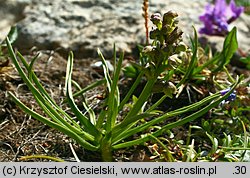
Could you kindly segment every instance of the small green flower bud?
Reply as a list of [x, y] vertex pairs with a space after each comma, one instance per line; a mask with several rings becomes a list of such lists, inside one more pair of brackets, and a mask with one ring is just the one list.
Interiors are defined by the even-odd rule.
[[166, 87], [164, 87], [163, 91], [165, 95], [166, 95], [170, 98], [172, 98], [174, 93], [175, 95], [177, 93], [177, 89], [175, 85], [171, 82], [168, 82], [166, 85]]
[[154, 52], [155, 48], [156, 47], [150, 46], [145, 46], [142, 51], [142, 52], [146, 54], [150, 54], [150, 53]]
[[159, 93], [163, 92], [165, 85], [166, 84], [160, 81], [157, 81], [154, 86], [152, 90], [153, 93]]
[[144, 69], [145, 74], [148, 80], [149, 79], [154, 78], [155, 70], [155, 66], [153, 62], [150, 62], [149, 64], [148, 62]]
[[150, 39], [158, 39], [156, 38], [160, 35], [161, 31], [160, 33], [159, 29], [153, 29], [151, 30], [149, 36], [150, 34]]
[[167, 64], [169, 64], [171, 69], [176, 69], [182, 62], [178, 57], [177, 55], [173, 55], [169, 57], [168, 60], [169, 63]]
[[161, 45], [160, 41], [156, 41], [155, 45], [158, 50], [161, 46]]
[[187, 50], [187, 46], [186, 45], [184, 42], [180, 42], [180, 44], [179, 42], [176, 48], [176, 52], [175, 50], [176, 53], [185, 52]]
[[174, 19], [172, 26], [172, 27], [176, 27], [178, 25], [179, 21], [178, 19]]
[[179, 27], [175, 27], [175, 29], [174, 29], [166, 40], [167, 45], [168, 44], [172, 44], [176, 42], [181, 36], [183, 33], [182, 31], [177, 28]]
[[161, 14], [157, 13], [153, 14], [152, 14], [150, 19], [155, 26], [156, 24], [156, 26], [160, 31], [162, 27]]
[[174, 18], [178, 17], [178, 14], [176, 12], [172, 11], [169, 11], [163, 15], [163, 26], [167, 24], [172, 26], [173, 20]]
[[167, 88], [174, 94], [176, 94], [177, 90], [176, 86], [171, 82], [168, 82], [168, 87]]
[[170, 33], [172, 31], [172, 27], [169, 25], [167, 24], [162, 27], [162, 32], [163, 34]]
[[161, 14], [157, 13], [153, 13], [155, 14], [152, 14], [150, 19], [154, 25], [155, 23], [156, 27], [158, 23], [161, 23], [161, 17], [162, 19]]
[[163, 52], [168, 53], [166, 54], [171, 54], [173, 51], [173, 46], [172, 45], [164, 44], [161, 48]]

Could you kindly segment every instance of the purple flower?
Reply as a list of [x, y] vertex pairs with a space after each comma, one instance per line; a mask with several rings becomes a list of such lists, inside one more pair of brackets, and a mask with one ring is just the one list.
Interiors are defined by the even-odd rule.
[[[232, 92], [229, 96], [225, 101], [229, 101], [227, 102], [234, 101], [236, 99], [236, 95], [235, 92]], [[222, 96], [226, 94], [230, 89], [229, 87], [228, 89], [227, 89], [220, 91], [220, 92]]]
[[204, 27], [199, 30], [201, 31], [198, 31], [202, 34], [211, 35], [225, 36], [228, 32], [228, 25], [232, 22], [237, 19], [244, 10], [244, 7], [237, 7], [234, 1], [235, 0], [231, 0], [230, 4], [228, 6], [225, 0], [216, 0], [215, 5], [209, 5], [211, 4], [206, 5], [205, 9], [205, 13], [201, 16], [198, 18], [204, 23]]

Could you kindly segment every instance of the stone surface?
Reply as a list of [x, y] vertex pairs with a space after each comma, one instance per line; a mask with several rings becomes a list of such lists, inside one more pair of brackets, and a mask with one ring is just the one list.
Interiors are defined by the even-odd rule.
[[[99, 47], [106, 56], [111, 56], [114, 42], [119, 50], [124, 50], [130, 54], [137, 44], [145, 43], [145, 37], [144, 20], [142, 17], [142, 0], [65, 0], [8, 0], [5, 2], [16, 1], [19, 3], [25, 4], [26, 8], [18, 8], [23, 10], [22, 14], [19, 10], [18, 16], [24, 17], [18, 22], [19, 37], [15, 45], [20, 49], [36, 47], [40, 49], [50, 49], [57, 50], [67, 54], [69, 50], [73, 50], [78, 57], [94, 57], [97, 55], [96, 50]], [[188, 1], [178, 0], [150, 0], [150, 14], [157, 12], [163, 13], [169, 10], [174, 10], [178, 12], [181, 27], [184, 32], [184, 38], [188, 39], [188, 35], [193, 35], [192, 24], [198, 29], [201, 25], [198, 18], [204, 11], [204, 7], [208, 1], [192, 0]], [[231, 26], [236, 25], [239, 31], [238, 35], [240, 43], [240, 47], [244, 50], [249, 50], [249, 28], [250, 16], [243, 15], [241, 19], [238, 20]], [[217, 42], [220, 47], [224, 38], [213, 37], [211, 42]], [[17, 13], [13, 16], [17, 19]], [[18, 21], [16, 19], [11, 21]]]
[[0, 41], [2, 41], [6, 36], [7, 35], [10, 28], [10, 26], [14, 25], [17, 21], [19, 21], [24, 18], [23, 13], [24, 8], [32, 1], [26, 0], [0, 0]]

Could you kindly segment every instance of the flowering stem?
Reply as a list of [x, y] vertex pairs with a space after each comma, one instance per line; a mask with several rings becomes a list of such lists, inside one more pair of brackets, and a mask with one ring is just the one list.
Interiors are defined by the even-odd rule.
[[144, 72], [143, 71], [141, 72], [140, 73], [135, 81], [126, 95], [120, 104], [118, 110], [119, 111], [121, 110], [130, 98], [136, 88], [139, 84], [143, 75], [144, 75]]
[[102, 159], [103, 161], [107, 162], [111, 162], [113, 161], [112, 154], [111, 139], [110, 132], [106, 134], [102, 139], [100, 143], [100, 148]]
[[125, 118], [124, 120], [126, 120], [126, 119], [134, 116], [137, 115], [140, 110], [145, 102], [146, 102], [148, 98], [151, 94], [152, 89], [157, 79], [157, 77], [153, 77], [155, 78], [149, 79], [144, 88], [137, 101], [133, 107], [129, 112]]
[[[127, 131], [127, 129], [131, 128], [135, 123], [135, 122], [129, 120], [132, 118], [138, 115], [138, 114], [142, 107], [148, 99], [151, 94], [152, 90], [153, 87], [157, 79], [158, 74], [153, 78], [149, 79], [144, 88], [142, 92], [137, 101], [124, 119], [120, 124], [120, 128], [121, 126], [122, 125], [127, 125], [126, 130], [119, 128], [113, 129], [112, 137], [114, 137], [118, 135], [116, 134], [120, 134]], [[130, 124], [125, 124], [127, 122]]]
[[149, 35], [148, 28], [149, 30], [148, 23], [148, 8], [149, 4], [148, 0], [144, 0], [143, 5], [143, 9], [142, 7], [143, 11], [143, 15], [145, 22], [145, 26], [146, 40], [146, 44], [150, 43], [149, 42]]

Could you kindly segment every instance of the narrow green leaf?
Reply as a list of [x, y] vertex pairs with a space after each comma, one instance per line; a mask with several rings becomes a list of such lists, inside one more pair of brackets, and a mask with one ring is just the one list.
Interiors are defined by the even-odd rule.
[[174, 162], [175, 160], [168, 148], [167, 146], [162, 143], [162, 141], [159, 141], [161, 140], [156, 137], [150, 134], [148, 135], [159, 144], [166, 152], [166, 157], [168, 162]]
[[[30, 80], [32, 80], [32, 75], [33, 77], [32, 70], [33, 66], [35, 62], [38, 58], [40, 55], [40, 53], [36, 53], [38, 54], [34, 57], [32, 59], [28, 68], [28, 75]], [[20, 54], [19, 52], [19, 56], [23, 56]]]
[[65, 82], [66, 88], [66, 92], [68, 104], [70, 105], [72, 111], [73, 111], [77, 118], [81, 123], [84, 127], [85, 130], [92, 135], [93, 135], [97, 138], [98, 138], [102, 135], [100, 133], [94, 125], [90, 121], [86, 116], [84, 116], [75, 103], [73, 98], [72, 89], [72, 84], [71, 79], [73, 67], [73, 54], [71, 51], [68, 58], [68, 60], [66, 74]]
[[223, 140], [223, 146], [226, 147], [230, 147], [231, 143], [232, 140], [231, 135], [227, 135], [226, 133], [223, 133], [225, 137]]
[[[213, 102], [194, 113], [182, 119], [175, 122], [170, 123], [164, 126], [160, 129], [151, 134], [155, 136], [157, 136], [161, 135], [164, 131], [177, 127], [194, 120], [200, 117], [209, 111], [209, 110], [218, 105], [224, 100], [229, 97], [229, 95], [233, 92], [235, 88], [239, 83], [242, 79], [242, 77], [240, 77], [231, 88], [230, 91], [223, 96], [222, 96], [215, 94], [215, 95], [217, 99]], [[117, 143], [122, 139], [117, 139], [118, 137], [117, 138], [112, 140], [113, 144], [113, 149], [118, 149], [127, 147], [140, 144], [149, 140], [150, 140], [150, 136], [148, 135], [141, 138], [139, 138], [135, 140], [122, 143]], [[128, 133], [132, 132], [131, 131], [130, 129]], [[125, 138], [124, 134], [122, 138]]]
[[140, 72], [140, 73], [133, 84], [130, 88], [128, 92], [124, 98], [121, 102], [118, 109], [120, 112], [124, 106], [128, 101], [135, 90], [139, 84], [143, 75], [144, 75], [144, 72]]
[[99, 48], [98, 47], [97, 52], [101, 60], [103, 65], [102, 64], [103, 68], [103, 71], [106, 82], [107, 87], [109, 92], [111, 91], [111, 87], [112, 83], [111, 78], [109, 74], [109, 70], [105, 59]]
[[69, 136], [75, 140], [81, 145], [85, 148], [89, 150], [95, 151], [99, 148], [91, 144], [85, 140], [79, 135], [72, 131], [67, 128], [66, 127], [49, 120], [49, 119], [35, 112], [26, 106], [19, 100], [10, 92], [8, 92], [11, 97], [16, 104], [26, 113], [30, 115], [34, 118], [42, 122], [50, 127], [54, 128], [60, 131]]
[[180, 115], [187, 112], [191, 112], [198, 109], [204, 105], [211, 102], [219, 96], [221, 95], [217, 93], [218, 94], [215, 94], [205, 98], [202, 100], [191, 105], [183, 107], [167, 113], [159, 117], [155, 118], [150, 121], [143, 124], [134, 128], [127, 130], [123, 130], [113, 138], [113, 142], [116, 143], [123, 139], [124, 139], [132, 135], [143, 131], [154, 125], [159, 123], [170, 118], [175, 116]]
[[207, 61], [201, 66], [199, 66], [195, 69], [194, 70], [194, 74], [193, 72], [194, 75], [199, 73], [204, 69], [210, 65], [212, 65], [214, 62], [216, 64], [219, 59], [220, 59], [221, 55], [217, 53], [218, 54], [213, 55], [215, 56], [211, 58], [213, 59], [210, 59]]
[[[96, 125], [96, 121], [95, 112], [93, 110], [89, 105], [86, 100], [84, 95], [82, 95], [82, 102], [83, 106], [86, 111], [85, 113], [88, 113], [90, 121], [95, 125]], [[74, 86], [78, 91], [82, 91], [82, 89], [78, 83], [76, 81], [72, 80], [72, 83]]]
[[88, 104], [85, 99], [84, 99], [82, 103], [84, 108], [85, 108], [86, 112], [87, 114], [88, 112], [90, 122], [94, 125], [96, 125], [96, 121], [95, 112], [93, 110]]
[[168, 96], [167, 95], [163, 95], [160, 99], [149, 108], [146, 112], [147, 113], [149, 113], [157, 108]]
[[107, 109], [106, 108], [107, 104], [107, 100], [106, 99], [103, 105], [103, 108], [100, 113], [98, 117], [96, 125], [97, 129], [99, 129], [99, 130], [103, 128], [104, 125], [105, 127], [104, 121], [107, 114]]
[[210, 153], [213, 154], [217, 151], [218, 147], [218, 140], [210, 135], [210, 133], [209, 135], [207, 131], [206, 134], [209, 138], [212, 143], [212, 148]]
[[109, 132], [114, 127], [118, 113], [118, 107], [120, 103], [118, 84], [120, 74], [122, 66], [122, 62], [124, 57], [124, 53], [122, 53], [115, 68], [112, 84], [111, 82], [111, 90], [109, 94], [108, 101], [108, 105], [107, 122], [107, 131]]
[[129, 125], [133, 125], [138, 121], [144, 118], [146, 118], [151, 117], [159, 114], [155, 113], [141, 113], [143, 114], [136, 115], [129, 118], [118, 124], [114, 127], [112, 131], [114, 135], [116, 135], [120, 133], [120, 132], [128, 129], [126, 128], [131, 126]]
[[[34, 82], [37, 87], [37, 88], [42, 95], [44, 98], [45, 96], [45, 100], [49, 101], [53, 106], [56, 106], [56, 104], [54, 100], [50, 97], [44, 88], [39, 81], [37, 77], [33, 71], [32, 70], [30, 64], [29, 66], [26, 60], [21, 54], [22, 53], [17, 52], [17, 55], [20, 59], [24, 66], [28, 72], [29, 78], [30, 81]], [[36, 60], [36, 59], [38, 55], [37, 55], [32, 59], [35, 60]]]
[[186, 160], [186, 162], [191, 162], [192, 160], [193, 155], [195, 151], [194, 148], [194, 140], [193, 138], [190, 146], [189, 144], [188, 156]]
[[123, 71], [124, 75], [129, 78], [136, 78], [138, 74], [138, 72], [137, 68], [135, 68], [132, 64], [130, 65], [125, 67]]
[[249, 56], [240, 58], [240, 61], [245, 64], [247, 69], [250, 70], [250, 54]]
[[221, 53], [220, 57], [218, 61], [218, 67], [212, 72], [217, 72], [221, 70], [226, 65], [229, 63], [233, 55], [236, 51], [238, 49], [237, 34], [237, 29], [235, 26], [228, 34], [224, 41], [223, 47], [223, 51]]
[[[106, 82], [105, 79], [101, 79], [103, 80], [99, 80], [94, 82], [90, 84], [84, 88], [80, 90], [73, 94], [73, 98], [77, 97], [85, 93], [90, 90], [99, 86], [105, 83]], [[68, 100], [66, 99], [62, 102], [64, 103]]]
[[229, 151], [233, 151], [246, 150], [250, 150], [250, 148], [240, 147], [222, 147], [223, 150]]
[[[82, 138], [78, 130], [73, 129], [71, 130], [63, 125], [59, 123], [59, 124], [52, 121], [46, 118], [31, 110], [22, 103], [11, 93], [10, 94], [11, 96], [17, 105], [24, 111], [36, 119], [48, 125], [49, 126], [59, 130], [60, 131], [68, 135], [74, 139], [80, 144], [86, 148], [87, 149], [92, 150], [96, 150], [99, 148], [92, 145]], [[7, 36], [6, 42], [9, 52], [11, 58], [16, 68], [20, 75], [31, 91], [35, 98], [46, 112], [50, 115], [52, 116], [59, 115], [48, 102], [35, 87], [32, 83], [28, 78], [20, 66], [18, 62], [15, 54], [8, 38]], [[61, 118], [59, 117], [51, 117], [58, 121], [58, 118]], [[44, 103], [45, 108], [41, 103]], [[82, 135], [86, 132], [81, 132]]]
[[[157, 79], [158, 78], [151, 78], [153, 79], [149, 79], [146, 84], [137, 101], [124, 119], [124, 121], [129, 118], [134, 116], [137, 115], [147, 100], [152, 93], [152, 89]], [[158, 76], [157, 74], [156, 76]]]
[[116, 51], [116, 45], [114, 43], [113, 48], [113, 64], [115, 68], [117, 65], [116, 66], [117, 60], [116, 54], [117, 56]]
[[[8, 38], [10, 44], [14, 43], [18, 37], [18, 33], [16, 25], [15, 25], [11, 27], [9, 32], [8, 32], [6, 40]], [[5, 44], [3, 40], [2, 45], [2, 46], [6, 46], [6, 42]]]
[[224, 42], [223, 49], [223, 56], [225, 61], [225, 65], [229, 63], [231, 58], [238, 48], [237, 35], [237, 29], [235, 26], [229, 33], [226, 38]]
[[[158, 78], [151, 78], [153, 79], [149, 79], [144, 88], [139, 97], [131, 109], [126, 116], [122, 122], [127, 122], [127, 120], [131, 120], [131, 118], [133, 118], [138, 115], [144, 106], [147, 101], [148, 97], [152, 94], [151, 92], [154, 85], [157, 79]], [[117, 134], [118, 130], [112, 132], [112, 137], [116, 137], [118, 133]], [[132, 122], [134, 123], [130, 123], [127, 127], [127, 129], [129, 129], [137, 122]], [[120, 130], [122, 131], [118, 134], [120, 134], [127, 130]]]
[[18, 160], [23, 161], [24, 161], [32, 159], [43, 159], [50, 160], [54, 162], [65, 162], [65, 161], [59, 158], [54, 157], [45, 155], [32, 155], [28, 156], [23, 156]]
[[[78, 133], [81, 132], [82, 132], [82, 130], [78, 124], [64, 111], [59, 107], [56, 103], [49, 95], [39, 81], [37, 77], [34, 72], [30, 69], [30, 67], [27, 62], [25, 58], [18, 52], [17, 53], [18, 57], [20, 58], [27, 71], [31, 70], [30, 71], [29, 73], [30, 77], [30, 81], [32, 80], [35, 84], [36, 85], [39, 92], [37, 92], [35, 86], [31, 85], [26, 83], [29, 87], [33, 95], [41, 108], [42, 108], [46, 107], [45, 111], [51, 111], [46, 113], [51, 116], [57, 123], [62, 124], [73, 130]], [[15, 63], [19, 65], [16, 60]], [[15, 66], [18, 68], [21, 66]], [[21, 75], [25, 75], [24, 73]], [[51, 115], [49, 114], [53, 114], [53, 116]], [[64, 117], [64, 118], [62, 117], [63, 115]], [[58, 111], [59, 113], [56, 112]]]

